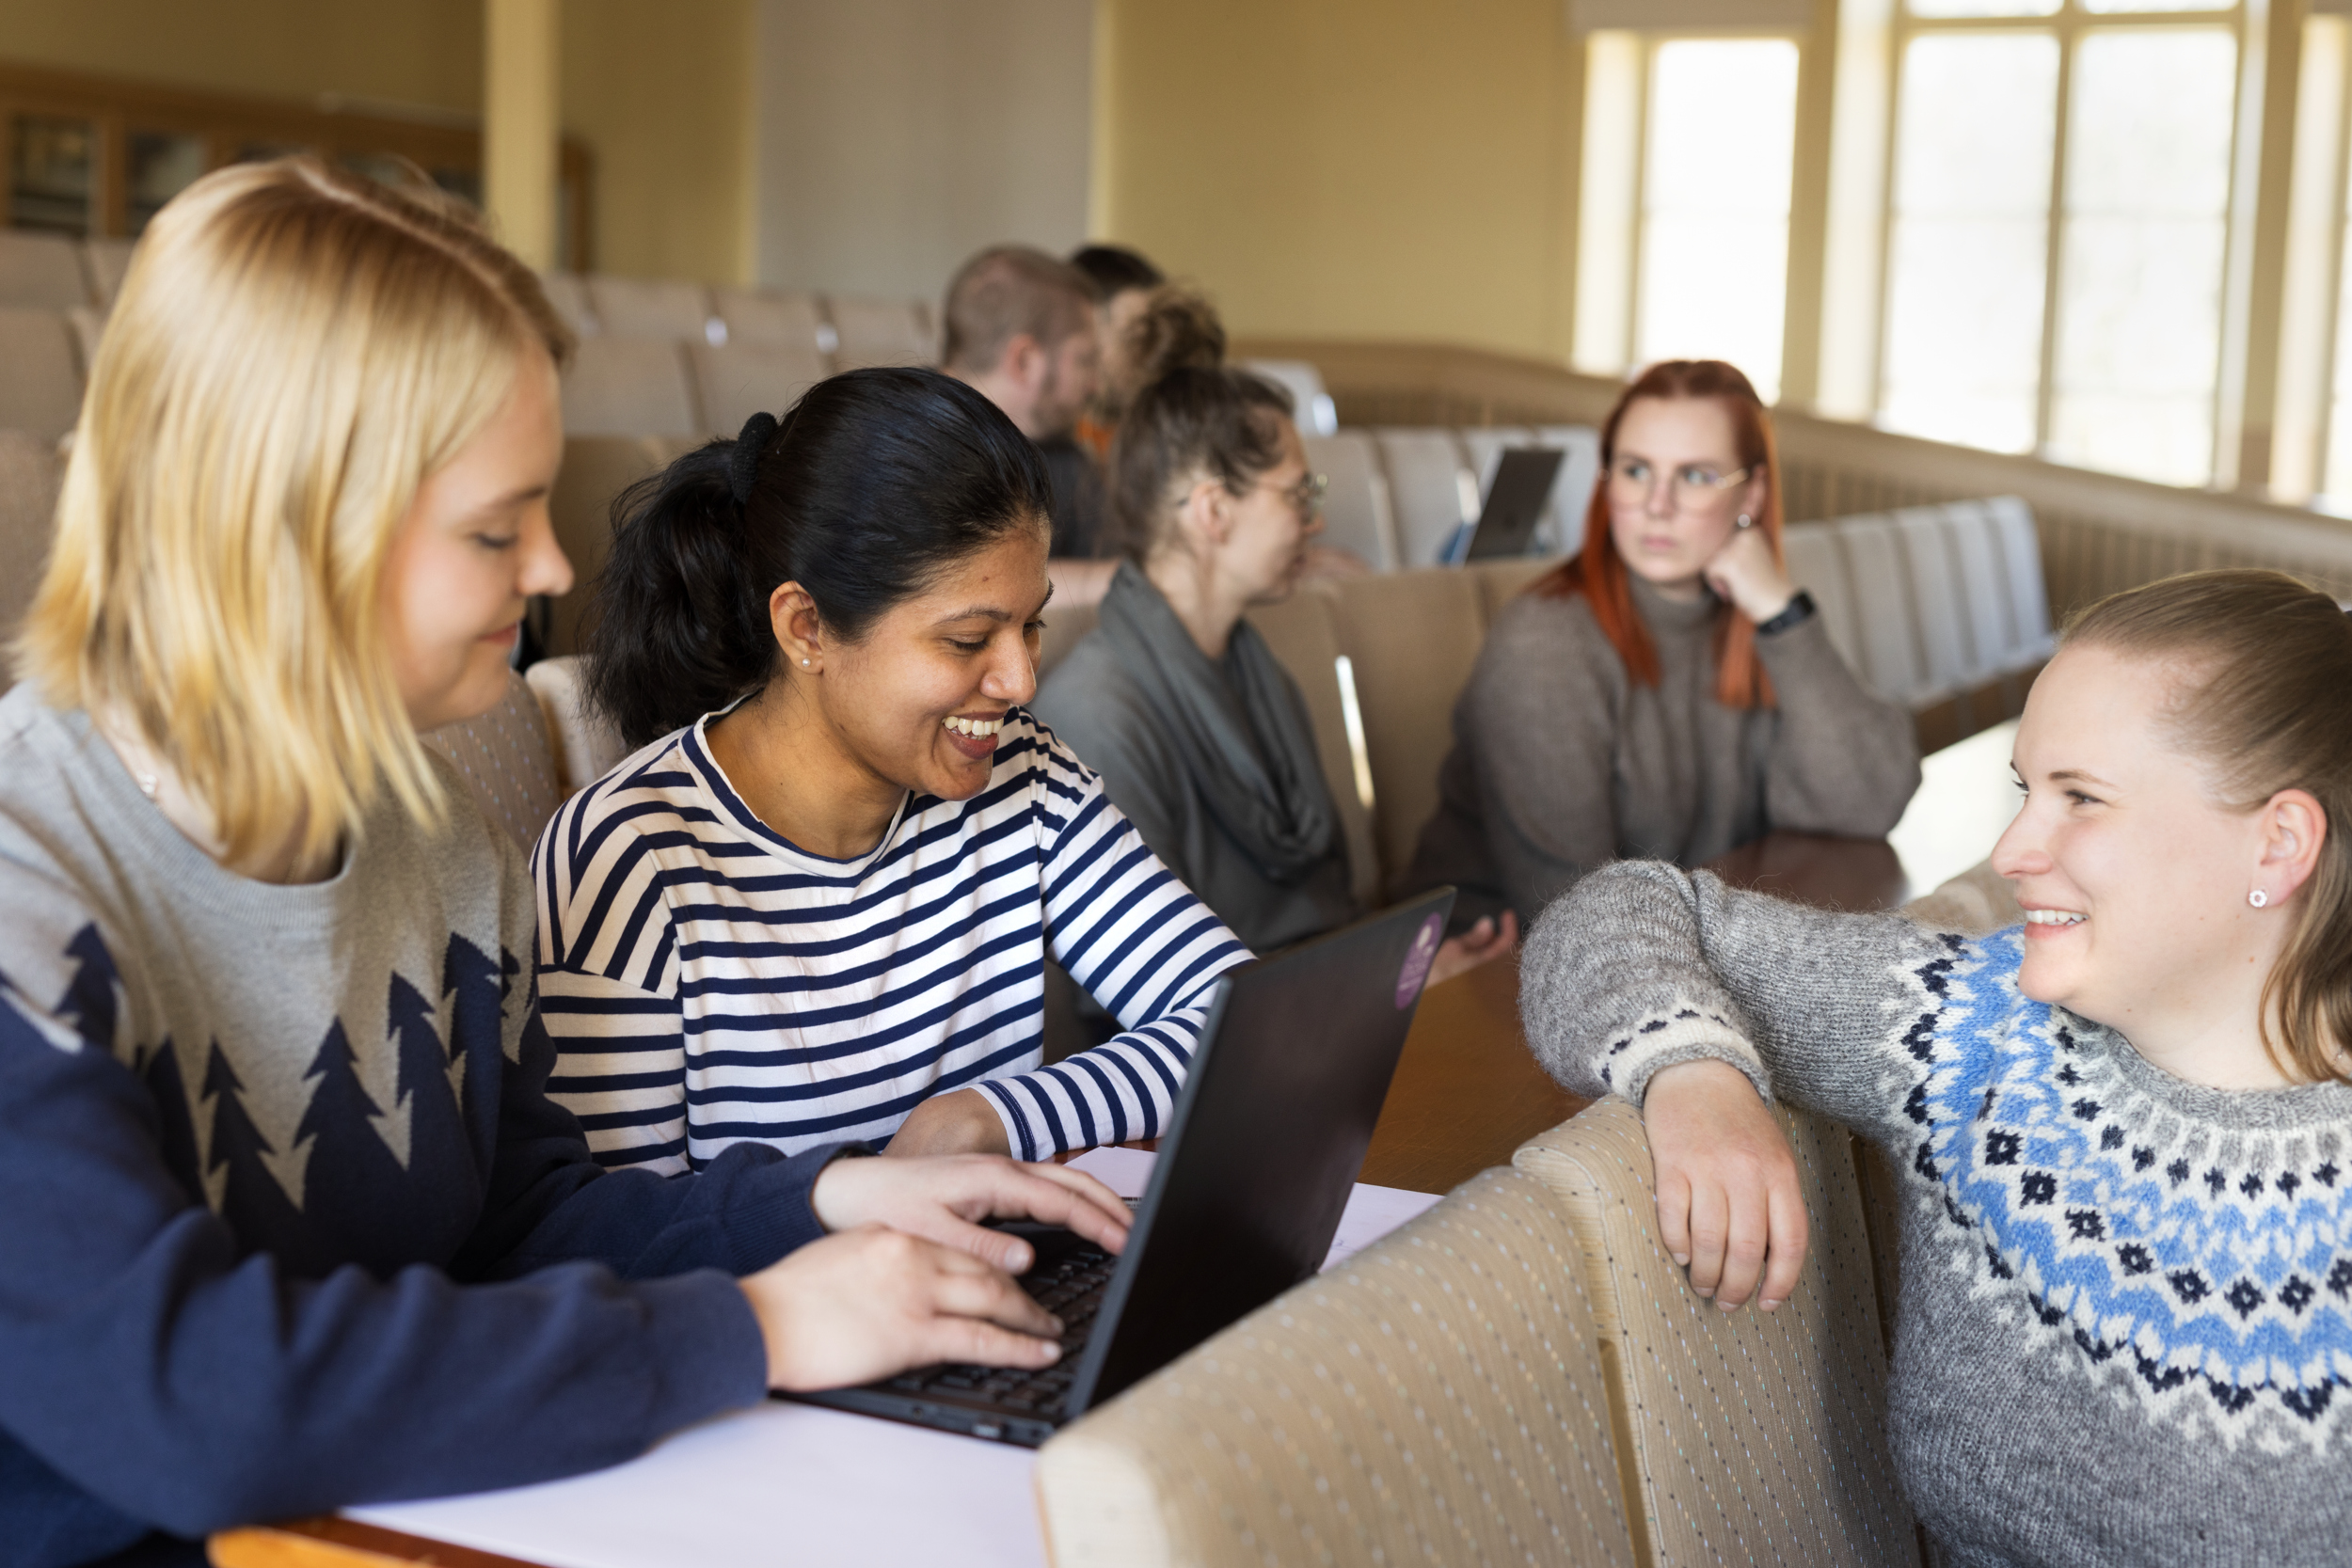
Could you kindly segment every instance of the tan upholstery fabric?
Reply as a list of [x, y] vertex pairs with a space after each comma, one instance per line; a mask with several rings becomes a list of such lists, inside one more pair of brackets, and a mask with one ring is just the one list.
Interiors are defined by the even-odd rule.
[[819, 352], [822, 340], [821, 320], [815, 296], [804, 293], [758, 291], [723, 285], [713, 290], [714, 308], [727, 328], [730, 344], [768, 344]]
[[683, 436], [706, 429], [695, 408], [681, 343], [674, 338], [583, 337], [564, 376], [562, 397], [566, 436]]
[[1342, 652], [1333, 608], [1334, 596], [1326, 583], [1302, 585], [1284, 601], [1253, 610], [1248, 616], [1303, 692], [1313, 726], [1320, 765], [1336, 806], [1350, 862], [1351, 892], [1359, 908], [1376, 907], [1381, 901], [1380, 863], [1373, 833], [1373, 813], [1357, 787], [1357, 757], [1345, 721], [1349, 695], [1342, 687], [1337, 660]]
[[576, 334], [583, 337], [600, 334], [602, 326], [590, 301], [584, 278], [575, 274], [549, 274], [541, 276], [541, 283], [549, 303], [556, 312]]
[[699, 283], [675, 279], [646, 279], [590, 275], [583, 281], [603, 332], [619, 337], [660, 337], [703, 341], [711, 311], [707, 291]]
[[1629, 1457], [1636, 1549], [1654, 1563], [1917, 1564], [1915, 1528], [1895, 1478], [1883, 1431], [1886, 1366], [1867, 1240], [1846, 1132], [1811, 1117], [1780, 1112], [1801, 1169], [1813, 1240], [1799, 1289], [1777, 1312], [1725, 1312], [1696, 1295], [1657, 1240], [1653, 1166], [1638, 1112], [1613, 1097], [1520, 1148], [1514, 1161], [1560, 1197], [1581, 1243], [1588, 1289], [1610, 1377], [1617, 1451]]
[[837, 338], [834, 353], [835, 368], [842, 371], [875, 366], [929, 366], [936, 361], [938, 346], [922, 306], [914, 301], [834, 295], [829, 301], [832, 323]]
[[764, 411], [781, 416], [815, 383], [829, 374], [825, 359], [813, 342], [794, 345], [773, 342], [740, 343], [731, 341], [724, 345], [689, 344], [688, 351], [707, 428], [713, 436], [734, 437], [752, 415]]
[[90, 303], [90, 296], [76, 242], [65, 235], [0, 228], [0, 305], [55, 311]]
[[612, 527], [612, 507], [622, 491], [663, 465], [652, 443], [637, 436], [570, 437], [564, 444], [564, 455], [550, 501], [550, 515], [557, 540], [572, 565], [576, 579], [571, 593], [552, 600], [548, 651], [558, 655], [579, 652], [584, 616], [592, 600], [594, 583], [609, 553]]
[[1544, 575], [1560, 565], [1558, 558], [1530, 558], [1485, 562], [1467, 565], [1462, 570], [1478, 583], [1483, 626], [1490, 626], [1504, 606]]
[[[63, 467], [53, 441], [17, 431], [0, 431], [0, 649], [13, 641], [37, 588], [48, 551]], [[4, 655], [0, 655], [0, 693], [14, 685], [15, 673]]]
[[525, 673], [525, 680], [539, 703], [552, 744], [559, 800], [595, 782], [628, 753], [623, 741], [608, 723], [589, 712], [584, 691], [581, 659], [577, 657], [562, 657], [535, 661]]
[[1862, 656], [1861, 620], [1843, 550], [1833, 526], [1819, 522], [1790, 526], [1784, 532], [1785, 560], [1791, 578], [1813, 596], [1831, 641], [1856, 674], [1867, 681]]
[[78, 420], [82, 384], [71, 325], [61, 310], [0, 306], [0, 429], [16, 430], [54, 440], [71, 429]]
[[1398, 542], [1400, 565], [1407, 568], [1432, 566], [1463, 517], [1465, 460], [1454, 433], [1445, 429], [1382, 429], [1374, 433], [1386, 469]]
[[507, 693], [499, 705], [484, 716], [427, 731], [421, 738], [453, 765], [485, 815], [507, 832], [527, 855], [563, 798], [547, 717], [536, 695], [519, 673], [510, 673]]
[[1360, 431], [1343, 431], [1330, 436], [1303, 436], [1309, 467], [1328, 476], [1329, 488], [1326, 498], [1324, 544], [1355, 556], [1377, 571], [1392, 571], [1400, 564], [1394, 520], [1386, 478], [1370, 437]]
[[1576, 1240], [1556, 1202], [1526, 1176], [1494, 1169], [1467, 1182], [1432, 1210], [1333, 1271], [1301, 1285], [1061, 1433], [1041, 1451], [1036, 1480], [1051, 1560], [1060, 1568], [1249, 1563], [1631, 1564], [1600, 1368], [1575, 1258]]
[[111, 307], [129, 268], [136, 242], [126, 238], [101, 238], [85, 241], [84, 258], [95, 303], [102, 310]]
[[1432, 568], [1340, 580], [1334, 609], [1341, 644], [1353, 663], [1376, 802], [1375, 833], [1385, 888], [1392, 891], [1409, 864], [1422, 827], [1437, 809], [1438, 768], [1452, 743], [1452, 711], [1476, 660], [1485, 635], [1478, 576], [1451, 568]]
[[1972, 936], [1982, 935], [2020, 922], [2023, 917], [2010, 880], [1994, 873], [1988, 860], [1944, 882], [1934, 890], [1904, 906], [1900, 912], [1931, 928]]

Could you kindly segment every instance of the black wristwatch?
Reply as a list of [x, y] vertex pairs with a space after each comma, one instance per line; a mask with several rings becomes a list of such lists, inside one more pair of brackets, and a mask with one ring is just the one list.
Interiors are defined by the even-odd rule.
[[1772, 636], [1786, 631], [1811, 618], [1817, 612], [1817, 607], [1808, 591], [1799, 589], [1786, 606], [1770, 619], [1757, 624], [1756, 631], [1759, 636]]

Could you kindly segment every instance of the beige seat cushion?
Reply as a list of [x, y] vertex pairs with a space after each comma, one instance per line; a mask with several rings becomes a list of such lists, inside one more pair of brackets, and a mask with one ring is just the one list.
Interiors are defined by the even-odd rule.
[[1332, 590], [1327, 583], [1310, 583], [1295, 590], [1285, 600], [1250, 610], [1248, 619], [1302, 690], [1313, 728], [1320, 766], [1336, 807], [1350, 863], [1351, 892], [1359, 907], [1372, 908], [1382, 902], [1379, 859], [1374, 838], [1368, 755], [1359, 745], [1361, 723], [1350, 724], [1351, 705], [1360, 714], [1360, 693], [1355, 689], [1351, 663], [1343, 683]]
[[624, 338], [609, 336], [583, 337], [563, 378], [562, 393], [565, 436], [675, 436], [694, 435], [706, 428], [696, 409], [681, 343], [671, 338]]
[[589, 274], [582, 281], [603, 332], [619, 337], [664, 337], [703, 341], [712, 311], [707, 290], [700, 283], [675, 279], [649, 279]]
[[1061, 1568], [1246, 1563], [1632, 1563], [1592, 1323], [1575, 1263], [1576, 1240], [1561, 1209], [1535, 1180], [1496, 1169], [1474, 1178], [1422, 1215], [1335, 1269], [1295, 1289], [1067, 1429], [1041, 1450], [1036, 1481], [1051, 1560]]
[[90, 303], [90, 293], [76, 241], [65, 235], [0, 228], [0, 305], [55, 310]]
[[829, 372], [824, 358], [813, 341], [795, 345], [772, 342], [740, 343], [731, 341], [724, 345], [689, 344], [688, 351], [707, 427], [714, 436], [734, 438], [752, 416], [762, 411], [780, 416]]
[[60, 310], [0, 306], [0, 428], [25, 432], [53, 441], [72, 428], [78, 417], [83, 388], [74, 337], [68, 317]]
[[827, 301], [835, 336], [833, 363], [839, 371], [882, 366], [928, 366], [936, 362], [937, 342], [920, 301], [836, 295]]
[[[38, 586], [54, 531], [54, 516], [64, 467], [54, 441], [17, 431], [0, 430], [0, 649], [13, 641]], [[13, 668], [0, 654], [0, 693], [15, 682]]]
[[605, 775], [629, 752], [611, 724], [590, 710], [585, 692], [583, 660], [576, 656], [537, 660], [526, 671], [525, 679], [541, 706], [553, 747], [561, 799], [565, 799]]
[[421, 738], [453, 765], [471, 796], [488, 818], [507, 832], [527, 856], [563, 797], [552, 738], [541, 702], [520, 673], [509, 672], [507, 693], [498, 705], [484, 716], [427, 731]]
[[1883, 1430], [1886, 1366], [1862, 1208], [1846, 1132], [1814, 1117], [1780, 1111], [1800, 1167], [1813, 1240], [1798, 1290], [1776, 1312], [1726, 1312], [1696, 1295], [1658, 1242], [1653, 1166], [1640, 1116], [1629, 1102], [1611, 1097], [1519, 1148], [1514, 1164], [1541, 1180], [1563, 1202], [1580, 1241], [1610, 1386], [1617, 1450], [1629, 1457], [1636, 1547], [1649, 1562], [1675, 1563], [1917, 1564], [1915, 1527], [1896, 1481]]
[[770, 344], [820, 353], [825, 335], [816, 297], [803, 292], [766, 291], [722, 285], [713, 289], [713, 306], [727, 327], [728, 343]]

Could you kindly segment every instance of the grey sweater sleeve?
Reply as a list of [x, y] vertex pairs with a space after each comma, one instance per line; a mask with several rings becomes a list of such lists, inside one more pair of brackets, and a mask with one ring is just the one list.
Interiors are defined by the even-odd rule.
[[1471, 751], [1489, 852], [1511, 907], [1529, 922], [1578, 878], [1615, 857], [1619, 837], [1613, 792], [1614, 729], [1623, 700], [1621, 665], [1581, 600], [1521, 598], [1503, 610], [1484, 645], [1456, 715], [1457, 741]]
[[1906, 1101], [1926, 1069], [1904, 1047], [1904, 1020], [1932, 1013], [1936, 990], [1962, 942], [1927, 931], [1899, 916], [1829, 912], [1728, 887], [1709, 873], [1689, 874], [1663, 863], [1624, 861], [1588, 876], [1549, 910], [1529, 936], [1522, 960], [1521, 1010], [1530, 1043], [1548, 1070], [1571, 1091], [1595, 1096], [1614, 1091], [1640, 1103], [1655, 1072], [1686, 1060], [1718, 1059], [1740, 1069], [1768, 1099], [1775, 1092], [1885, 1142], [1904, 1136]]
[[1916, 729], [1908, 711], [1865, 689], [1839, 656], [1818, 614], [1783, 633], [1756, 639], [1759, 657], [1772, 681], [1781, 719], [1766, 762], [1767, 818], [1775, 830], [1828, 832], [1859, 837], [1883, 836], [1897, 824], [1920, 781]]

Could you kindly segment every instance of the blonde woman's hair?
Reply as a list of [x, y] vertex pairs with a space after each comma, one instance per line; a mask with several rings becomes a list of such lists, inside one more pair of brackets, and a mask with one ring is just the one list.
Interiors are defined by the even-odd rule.
[[55, 705], [104, 710], [135, 730], [208, 807], [230, 864], [276, 843], [297, 823], [303, 860], [328, 860], [388, 790], [416, 820], [437, 825], [447, 801], [404, 708], [388, 656], [379, 584], [393, 537], [426, 476], [448, 463], [503, 406], [523, 366], [542, 350], [560, 363], [571, 342], [531, 272], [429, 186], [397, 189], [301, 157], [228, 167], [198, 181], [156, 215], [137, 248], [95, 358], [60, 498], [53, 552], [16, 650], [19, 668]]
[[2309, 792], [2324, 812], [2326, 827], [2318, 864], [2302, 890], [2289, 938], [2265, 983], [2260, 1022], [2265, 1044], [2286, 1075], [2308, 1082], [2352, 1078], [2345, 1053], [2352, 1053], [2352, 622], [2335, 601], [2281, 572], [2233, 568], [2186, 574], [2112, 595], [2074, 616], [2061, 637], [2065, 646], [2095, 646], [2172, 666], [2175, 678], [2164, 721], [2176, 746], [2204, 766], [2213, 793], [2224, 808], [2249, 813], [2290, 787]]

